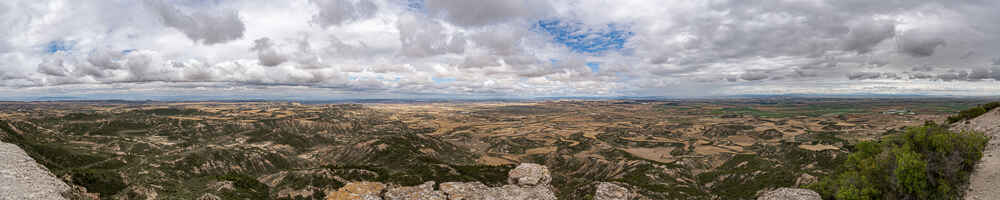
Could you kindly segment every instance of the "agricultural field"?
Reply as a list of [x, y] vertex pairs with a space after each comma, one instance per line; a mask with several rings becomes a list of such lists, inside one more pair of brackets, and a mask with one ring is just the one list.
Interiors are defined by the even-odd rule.
[[556, 195], [561, 199], [588, 199], [598, 181], [619, 182], [649, 199], [752, 199], [761, 189], [807, 185], [834, 171], [854, 144], [883, 137], [929, 121], [942, 123], [951, 115], [987, 101], [978, 99], [857, 99], [760, 98], [754, 99], [676, 100], [642, 100], [397, 103], [341, 104], [307, 104], [287, 102], [0, 102], [0, 139], [17, 145], [59, 177], [101, 199], [154, 197], [160, 199], [194, 199], [209, 193], [228, 199], [323, 199], [326, 191], [335, 190], [350, 181], [377, 181], [400, 185], [415, 185], [428, 181], [479, 181], [491, 186], [505, 185], [507, 172], [519, 163], [530, 162], [546, 165], [552, 172]]

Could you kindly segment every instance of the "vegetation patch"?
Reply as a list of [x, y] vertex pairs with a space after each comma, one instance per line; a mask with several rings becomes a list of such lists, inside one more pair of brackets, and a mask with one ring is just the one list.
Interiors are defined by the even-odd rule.
[[73, 169], [68, 172], [72, 177], [72, 183], [86, 188], [88, 192], [96, 193], [100, 193], [102, 197], [109, 197], [128, 187], [123, 181], [120, 175], [114, 170], [81, 169]]
[[268, 186], [258, 181], [254, 178], [246, 174], [238, 173], [229, 173], [225, 175], [219, 176], [216, 179], [223, 181], [232, 181], [235, 190], [229, 191], [223, 191], [220, 196], [224, 199], [268, 199], [270, 198]]
[[984, 114], [1000, 106], [1000, 102], [993, 102], [981, 105], [965, 110], [960, 111], [957, 115], [951, 116], [947, 118], [948, 123], [953, 123], [964, 120], [972, 119]]
[[980, 133], [968, 132], [957, 133], [949, 131], [947, 126], [939, 125], [930, 122], [922, 126], [909, 128], [901, 134], [889, 136], [878, 141], [861, 142], [854, 146], [855, 151], [849, 155], [837, 173], [825, 177], [819, 182], [809, 185], [808, 188], [818, 191], [827, 199], [849, 200], [862, 199], [954, 199], [961, 197], [963, 185], [967, 184], [969, 176], [978, 160], [982, 157], [984, 148], [989, 138]]

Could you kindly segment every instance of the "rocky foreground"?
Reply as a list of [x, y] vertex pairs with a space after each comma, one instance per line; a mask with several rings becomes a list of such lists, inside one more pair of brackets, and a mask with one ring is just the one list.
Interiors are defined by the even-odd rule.
[[479, 182], [449, 182], [438, 184], [432, 181], [416, 186], [390, 187], [382, 183], [374, 182], [357, 182], [349, 183], [338, 190], [327, 194], [327, 200], [443, 200], [447, 199], [454, 200], [485, 200], [489, 199], [504, 200], [555, 200], [556, 198], [550, 183], [551, 179], [550, 173], [546, 167], [538, 164], [524, 163], [509, 172], [508, 184], [500, 187], [489, 187]]
[[992, 138], [983, 153], [983, 156], [970, 177], [970, 181], [967, 192], [965, 196], [965, 200], [986, 200], [1000, 198], [1000, 189], [996, 185], [1000, 180], [1000, 168], [995, 166], [1000, 166], [1000, 109], [994, 109], [992, 111], [977, 117], [973, 119], [959, 122], [952, 125], [953, 131], [974, 131], [981, 132]]
[[27, 153], [17, 146], [12, 144], [0, 142], [0, 199], [67, 199], [61, 195], [70, 192], [72, 188], [56, 177], [41, 165], [35, 162]]
[[[509, 172], [508, 184], [500, 187], [489, 187], [479, 182], [448, 182], [437, 184], [431, 181], [415, 186], [404, 186], [390, 187], [383, 183], [375, 182], [355, 182], [349, 183], [336, 191], [327, 192], [327, 200], [553, 200], [557, 199], [550, 184], [551, 178], [549, 171], [546, 166], [530, 163], [524, 163]], [[617, 183], [602, 182], [597, 184], [596, 189], [592, 197], [596, 200], [617, 200], [648, 199], [630, 191]], [[757, 199], [761, 200], [820, 200], [820, 194], [807, 189], [779, 188], [779, 189], [765, 192]]]
[[[524, 162], [508, 173], [508, 184], [500, 187], [489, 187], [479, 182], [448, 182], [437, 184], [432, 181], [416, 186], [397, 186], [391, 187], [383, 183], [375, 182], [352, 182], [337, 190], [326, 193], [328, 200], [516, 200], [557, 200], [550, 183], [552, 179], [547, 166]], [[16, 145], [0, 142], [0, 199], [64, 199], [73, 193], [73, 189], [35, 161]], [[593, 196], [595, 200], [614, 200], [647, 199], [631, 192], [617, 183], [602, 182], [597, 185]], [[820, 199], [816, 192], [804, 189], [781, 188], [776, 190], [765, 192], [757, 199], [761, 200], [816, 200]], [[198, 199], [203, 200], [222, 199], [215, 195], [207, 194]]]

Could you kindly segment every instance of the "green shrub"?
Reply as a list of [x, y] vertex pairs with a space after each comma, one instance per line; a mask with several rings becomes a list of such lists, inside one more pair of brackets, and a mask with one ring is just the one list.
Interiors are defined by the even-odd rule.
[[825, 199], [852, 200], [875, 199], [955, 199], [961, 196], [961, 191], [955, 189], [967, 183], [969, 175], [980, 158], [989, 138], [980, 133], [968, 132], [957, 133], [949, 131], [947, 126], [929, 123], [923, 126], [909, 128], [901, 134], [889, 136], [878, 141], [861, 142], [853, 146], [855, 151], [850, 154], [838, 171], [807, 187], [821, 193]]
[[120, 175], [116, 171], [112, 170], [79, 169], [74, 169], [69, 172], [72, 177], [72, 183], [86, 188], [88, 192], [96, 193], [100, 193], [102, 197], [112, 196], [127, 187]]
[[1000, 102], [992, 102], [985, 104], [981, 105], [966, 110], [960, 111], [957, 115], [948, 117], [947, 120], [948, 123], [954, 123], [960, 121], [974, 118], [986, 113], [995, 108], [1000, 107]]
[[234, 191], [225, 191], [220, 195], [225, 199], [266, 199], [270, 198], [268, 186], [258, 181], [253, 177], [246, 174], [238, 173], [228, 173], [228, 174], [216, 177], [218, 180], [229, 181], [233, 182]]

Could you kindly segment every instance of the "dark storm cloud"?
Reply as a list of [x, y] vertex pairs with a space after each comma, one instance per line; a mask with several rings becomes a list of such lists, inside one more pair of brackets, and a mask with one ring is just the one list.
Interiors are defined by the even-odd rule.
[[197, 12], [188, 14], [171, 5], [167, 4], [160, 0], [146, 0], [145, 5], [160, 17], [161, 21], [166, 25], [182, 32], [190, 39], [194, 41], [209, 45], [226, 42], [242, 38], [246, 28], [244, 24], [241, 20], [237, 11], [213, 12]]
[[985, 68], [973, 68], [967, 77], [970, 80], [980, 80], [987, 79], [991, 78], [991, 72], [989, 69]]
[[952, 73], [945, 73], [943, 74], [939, 74], [936, 78], [941, 80], [944, 81], [948, 81], [961, 80], [965, 79], [965, 76], [963, 76], [968, 74]]
[[761, 72], [746, 72], [740, 75], [740, 79], [742, 79], [748, 81], [755, 81], [767, 79], [769, 77], [767, 73]]
[[995, 80], [1000, 81], [1000, 67], [994, 67], [991, 69], [991, 73], [990, 78], [994, 79]]
[[501, 23], [516, 20], [527, 20], [540, 18], [552, 11], [549, 1], [527, 0], [500, 0], [480, 1], [458, 0], [425, 0], [425, 7], [430, 14], [434, 15], [441, 16], [448, 21], [458, 25], [467, 26], [480, 26]]
[[892, 78], [899, 77], [894, 73], [884, 72], [854, 72], [849, 74], [848, 75], [848, 79], [853, 80], [862, 80], [875, 79], [888, 78]]
[[939, 37], [932, 35], [929, 33], [917, 31], [909, 32], [901, 37], [900, 51], [905, 54], [909, 55], [913, 57], [925, 57], [933, 55], [935, 51], [935, 49], [946, 44], [945, 40]]
[[918, 72], [929, 72], [934, 70], [934, 67], [933, 67], [929, 65], [919, 65], [921, 66], [916, 66], [911, 69], [911, 71]]
[[862, 21], [851, 26], [851, 28], [845, 40], [843, 40], [843, 50], [848, 51], [854, 51], [860, 54], [868, 53], [877, 45], [883, 41], [892, 37], [895, 35], [895, 22], [886, 20], [862, 20]]

